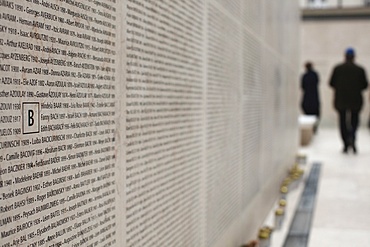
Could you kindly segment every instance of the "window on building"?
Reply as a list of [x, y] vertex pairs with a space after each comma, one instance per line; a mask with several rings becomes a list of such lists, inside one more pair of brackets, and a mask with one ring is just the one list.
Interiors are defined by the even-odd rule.
[[308, 7], [314, 8], [318, 8], [325, 7], [327, 5], [327, 1], [325, 0], [307, 0], [307, 3]]

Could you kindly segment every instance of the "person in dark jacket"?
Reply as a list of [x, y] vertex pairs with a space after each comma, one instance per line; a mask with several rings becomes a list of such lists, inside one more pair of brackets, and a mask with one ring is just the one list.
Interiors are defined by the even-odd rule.
[[317, 117], [317, 121], [314, 127], [314, 132], [316, 132], [318, 125], [318, 121], [320, 117], [320, 104], [318, 87], [319, 83], [319, 78], [318, 74], [314, 71], [313, 66], [311, 62], [307, 62], [305, 65], [306, 69], [306, 71], [302, 77], [301, 82], [301, 88], [303, 91], [303, 98], [301, 106], [303, 111], [305, 115], [314, 115]]
[[341, 137], [344, 145], [343, 152], [347, 153], [349, 146], [353, 149], [354, 153], [357, 153], [357, 149], [355, 143], [356, 137], [356, 133], [359, 123], [359, 114], [362, 108], [363, 102], [362, 91], [367, 88], [368, 84], [365, 71], [363, 68], [354, 63], [355, 56], [355, 52], [353, 48], [348, 48], [345, 53], [345, 62], [335, 67], [330, 80], [330, 85], [334, 90], [335, 94], [334, 99], [334, 106], [339, 115], [339, 121]]

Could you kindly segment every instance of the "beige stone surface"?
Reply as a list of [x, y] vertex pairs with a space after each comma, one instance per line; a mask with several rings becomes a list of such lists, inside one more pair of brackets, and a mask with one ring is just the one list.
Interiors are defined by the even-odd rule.
[[0, 48], [1, 96], [0, 115], [0, 240], [1, 246], [127, 246], [207, 246], [212, 247], [237, 246], [253, 237], [279, 192], [279, 185], [288, 167], [293, 164], [299, 140], [297, 98], [299, 13], [298, 2], [282, 0], [274, 1], [211, 0], [165, 1], [100, 1], [19, 0], [1, 1]]

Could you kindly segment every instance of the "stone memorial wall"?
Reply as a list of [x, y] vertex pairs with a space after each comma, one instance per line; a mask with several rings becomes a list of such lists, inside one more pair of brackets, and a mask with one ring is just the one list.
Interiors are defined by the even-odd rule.
[[272, 5], [266, 0], [201, 1], [129, 0], [0, 0], [0, 247], [109, 246], [236, 246], [248, 239], [259, 226], [277, 194], [276, 186], [286, 168], [293, 162], [298, 140], [297, 124], [298, 4], [281, 0]]

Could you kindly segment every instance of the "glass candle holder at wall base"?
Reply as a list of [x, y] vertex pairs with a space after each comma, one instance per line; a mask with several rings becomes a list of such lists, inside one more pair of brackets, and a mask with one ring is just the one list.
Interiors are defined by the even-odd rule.
[[262, 236], [258, 237], [259, 241], [258, 242], [258, 247], [270, 247], [270, 238], [269, 236], [265, 238], [266, 237], [260, 237]]
[[285, 208], [287, 204], [287, 201], [283, 199], [280, 199], [279, 202], [279, 206], [283, 208]]
[[278, 208], [275, 212], [275, 222], [274, 229], [280, 230], [282, 228], [285, 216], [285, 213], [284, 208]]
[[296, 162], [301, 165], [306, 165], [307, 161], [307, 156], [303, 154], [298, 154], [296, 157]]
[[282, 186], [280, 189], [281, 199], [287, 200], [288, 187], [286, 186]]
[[270, 239], [272, 232], [272, 228], [268, 227], [264, 227], [260, 229], [258, 237], [259, 239], [259, 247], [270, 247], [271, 237]]
[[262, 247], [270, 247], [270, 238], [265, 238], [267, 239], [263, 238], [259, 238], [259, 245], [257, 246]]

